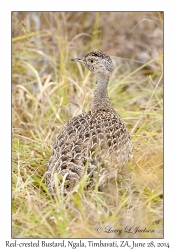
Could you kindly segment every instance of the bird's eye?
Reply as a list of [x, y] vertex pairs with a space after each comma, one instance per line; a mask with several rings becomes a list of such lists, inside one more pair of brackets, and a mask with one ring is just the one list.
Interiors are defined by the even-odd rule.
[[93, 63], [93, 60], [91, 58], [91, 63]]

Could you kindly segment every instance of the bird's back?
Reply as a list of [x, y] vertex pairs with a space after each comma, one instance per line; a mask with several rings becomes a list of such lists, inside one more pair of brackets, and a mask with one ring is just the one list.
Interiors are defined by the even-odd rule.
[[100, 164], [100, 174], [112, 172], [110, 171], [114, 169], [121, 169], [126, 163], [132, 153], [132, 148], [129, 134], [124, 123], [118, 114], [114, 111], [99, 110], [90, 111], [73, 118], [66, 123], [59, 133], [53, 147], [53, 151], [48, 164], [46, 175], [47, 184], [50, 191], [54, 193], [54, 174], [57, 173], [66, 178], [68, 182], [65, 186], [67, 191], [71, 190], [73, 187], [81, 178], [85, 173], [85, 167], [87, 163], [86, 173], [88, 174], [92, 171], [92, 177], [96, 176], [98, 171], [98, 167]]

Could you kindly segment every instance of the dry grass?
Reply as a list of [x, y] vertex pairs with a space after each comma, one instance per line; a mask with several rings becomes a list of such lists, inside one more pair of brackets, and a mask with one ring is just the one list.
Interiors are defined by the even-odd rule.
[[[161, 13], [119, 12], [97, 12], [38, 13], [14, 13], [12, 15], [12, 23], [13, 41], [12, 45], [13, 81], [12, 86], [13, 152], [12, 185], [12, 237], [17, 238], [107, 238], [163, 238], [163, 195], [162, 116], [163, 110], [162, 65], [162, 53], [163, 19]], [[111, 183], [109, 187], [110, 191], [106, 193], [100, 192], [96, 189], [87, 191], [83, 189], [85, 180], [78, 185], [75, 192], [65, 197], [58, 193], [56, 197], [50, 197], [44, 182], [44, 174], [56, 135], [65, 122], [73, 116], [89, 109], [94, 87], [95, 77], [91, 74], [83, 66], [72, 63], [69, 58], [83, 55], [92, 50], [102, 50], [113, 57], [115, 65], [109, 84], [109, 95], [112, 103], [116, 110], [125, 121], [131, 134], [134, 148], [134, 157], [127, 167], [126, 175], [120, 181]], [[133, 233], [125, 232], [125, 227], [132, 227], [131, 232], [138, 226], [142, 229], [147, 228], [148, 232], [139, 232]], [[21, 33], [21, 24], [25, 33]], [[110, 229], [111, 233], [104, 232]], [[25, 18], [27, 26], [23, 22]], [[114, 231], [114, 229], [123, 231]]]

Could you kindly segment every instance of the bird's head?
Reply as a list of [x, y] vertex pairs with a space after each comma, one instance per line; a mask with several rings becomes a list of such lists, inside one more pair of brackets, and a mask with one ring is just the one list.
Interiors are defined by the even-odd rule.
[[111, 58], [106, 54], [100, 51], [93, 51], [87, 54], [82, 58], [76, 58], [70, 59], [75, 62], [80, 62], [84, 64], [90, 71], [94, 71], [93, 72], [98, 74], [99, 73], [106, 72], [111, 73], [113, 68], [113, 64]]

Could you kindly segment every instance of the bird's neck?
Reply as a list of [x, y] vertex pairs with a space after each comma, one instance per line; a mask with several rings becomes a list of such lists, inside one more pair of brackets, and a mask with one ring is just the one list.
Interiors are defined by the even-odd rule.
[[104, 72], [106, 73], [100, 73], [96, 76], [98, 76], [98, 80], [96, 88], [94, 93], [94, 97], [92, 101], [92, 103], [91, 110], [95, 110], [100, 109], [107, 111], [114, 111], [114, 110], [110, 102], [108, 95], [107, 87], [110, 75], [111, 74]]

